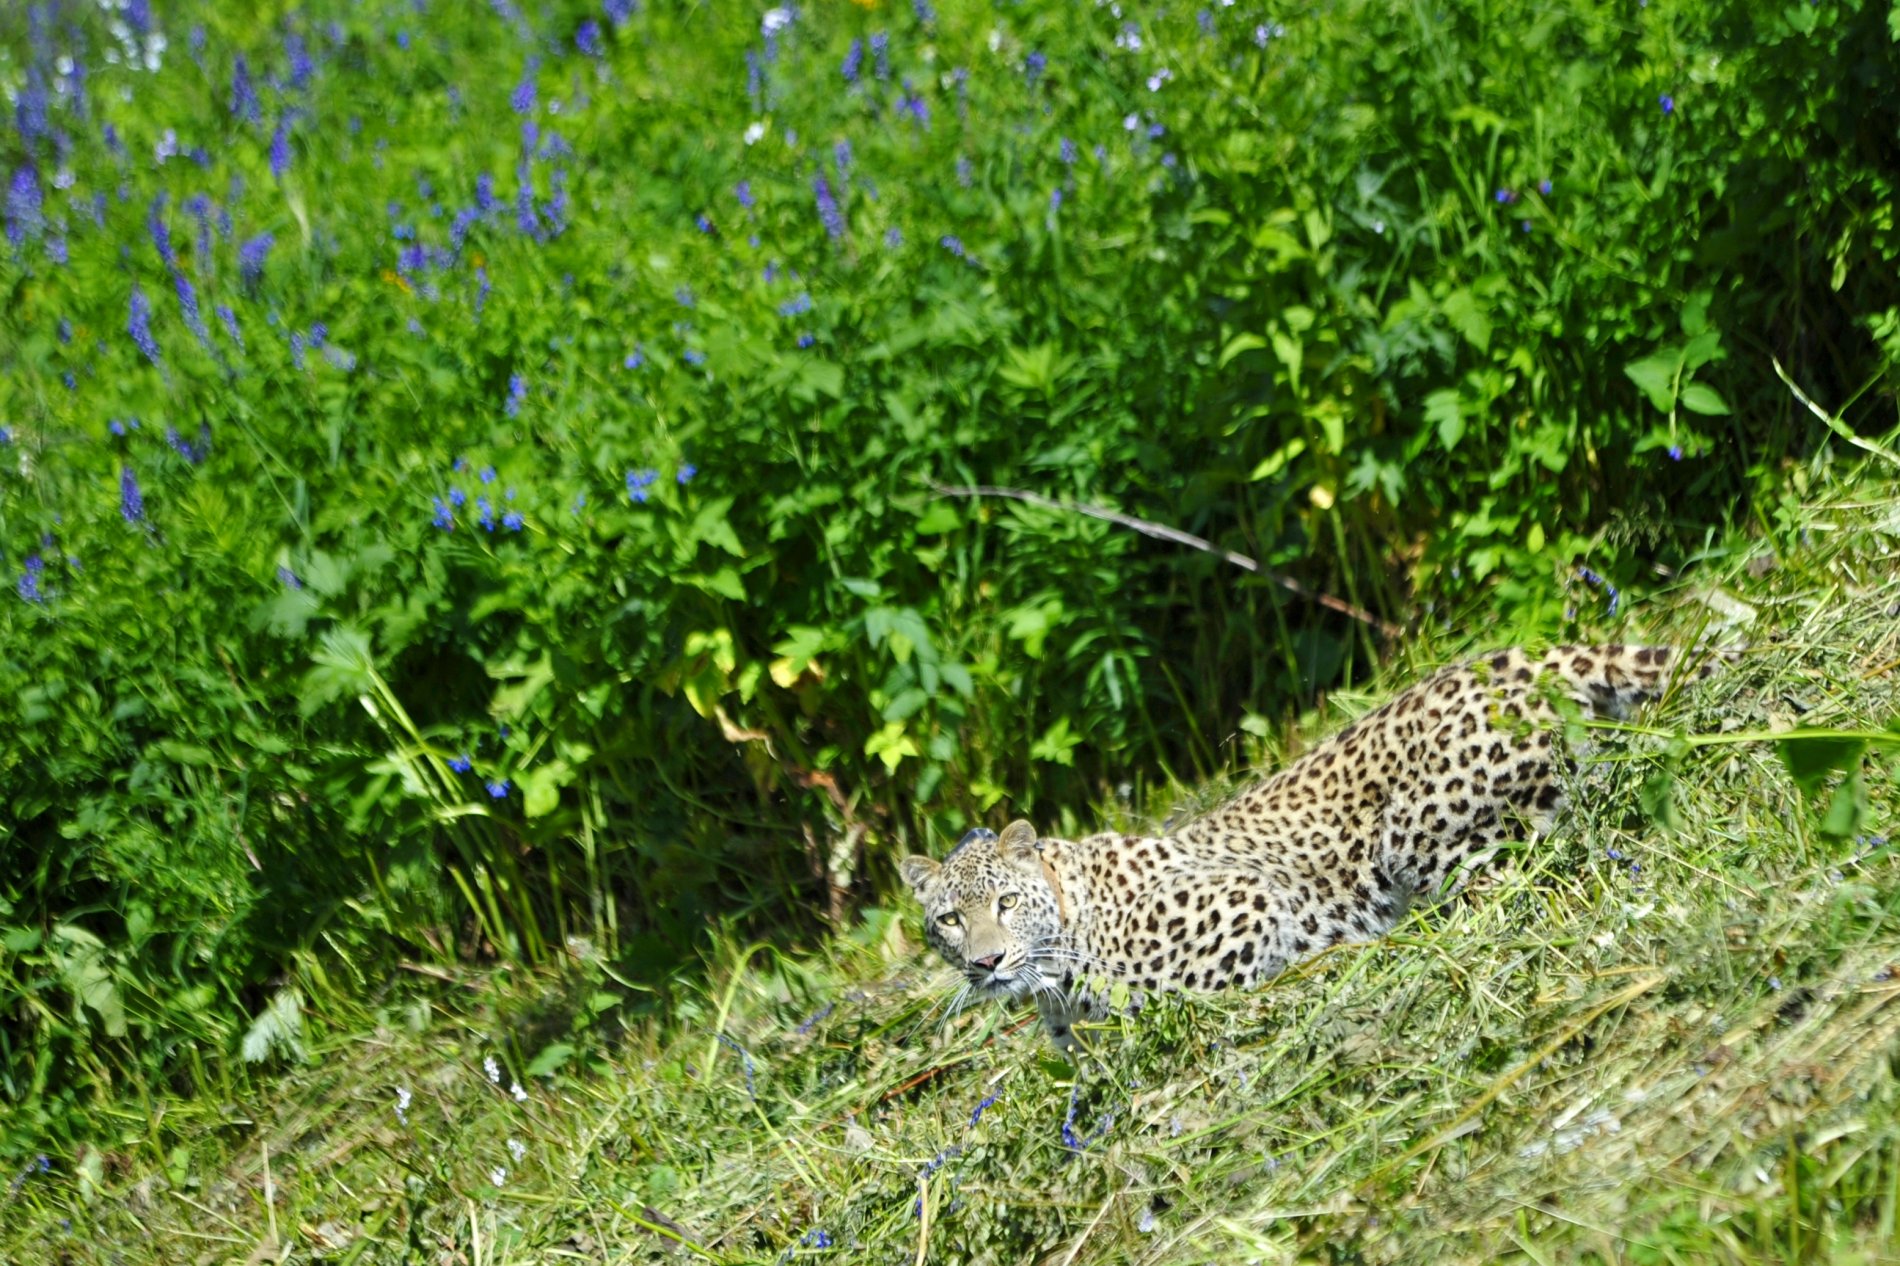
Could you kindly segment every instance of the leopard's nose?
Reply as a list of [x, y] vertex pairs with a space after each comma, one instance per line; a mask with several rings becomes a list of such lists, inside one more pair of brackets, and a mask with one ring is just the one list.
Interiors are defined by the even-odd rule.
[[1003, 955], [999, 952], [981, 958], [971, 959], [972, 964], [984, 970], [994, 971], [1001, 963]]

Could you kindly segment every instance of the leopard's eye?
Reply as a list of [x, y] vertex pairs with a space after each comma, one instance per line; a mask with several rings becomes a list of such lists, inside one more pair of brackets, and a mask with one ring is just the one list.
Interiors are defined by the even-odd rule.
[[957, 912], [951, 911], [938, 916], [938, 923], [945, 928], [953, 928], [959, 926], [961, 922], [961, 917]]
[[1014, 908], [1019, 902], [1019, 895], [1014, 893], [1001, 895], [998, 902], [1000, 910], [1008, 910]]

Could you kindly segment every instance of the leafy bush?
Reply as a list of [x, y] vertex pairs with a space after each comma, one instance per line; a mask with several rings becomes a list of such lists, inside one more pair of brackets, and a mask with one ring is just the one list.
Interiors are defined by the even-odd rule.
[[1259, 9], [810, 10], [559, 5], [530, 17], [501, 0], [483, 12], [319, 3], [266, 31], [233, 17], [38, 6], [8, 41], [9, 136], [0, 545], [17, 599], [0, 605], [1, 754], [11, 787], [0, 870], [0, 1085], [50, 1127], [123, 1076], [218, 1078], [252, 1022], [285, 1028], [284, 987], [373, 978], [401, 955], [545, 958], [586, 937], [640, 979], [663, 981], [710, 919], [811, 923], [882, 883], [890, 856], [1009, 805], [1064, 822], [1127, 779], [1212, 773], [1236, 713], [1280, 711], [1369, 662], [1374, 634], [1220, 562], [1072, 514], [933, 496], [932, 483], [1015, 485], [1171, 522], [1390, 618], [1471, 610], [1533, 635], [1599, 621], [1650, 565], [1680, 566], [1735, 503], [1828, 432], [1790, 397], [1773, 363], [1860, 429], [1892, 425], [1900, 309], [1890, 208], [1896, 44], [1872, 4], [1764, 11], [1721, 0], [1613, 14], [1582, 4], [1521, 15], [1458, 2], [1427, 12], [1353, 0], [1304, 17]]

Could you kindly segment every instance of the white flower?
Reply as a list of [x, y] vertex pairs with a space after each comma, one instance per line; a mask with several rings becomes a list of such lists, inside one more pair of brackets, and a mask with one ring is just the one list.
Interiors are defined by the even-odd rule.
[[505, 1185], [509, 1173], [504, 1167], [496, 1166], [490, 1172], [489, 1176], [493, 1185], [499, 1188]]
[[501, 1073], [498, 1063], [493, 1056], [484, 1056], [483, 1066], [487, 1076], [491, 1083], [500, 1085]]
[[527, 1149], [525, 1144], [514, 1138], [509, 1138], [505, 1141], [507, 1148], [518, 1165], [525, 1159]]
[[766, 124], [760, 120], [749, 125], [745, 130], [743, 134], [744, 143], [748, 146], [753, 145], [764, 136], [766, 129]]
[[766, 11], [761, 20], [761, 31], [764, 36], [769, 38], [788, 28], [793, 22], [794, 14], [789, 8], [776, 7]]
[[992, 28], [987, 39], [987, 47], [992, 54], [999, 52], [1003, 41], [1003, 33], [1000, 28]]
[[511, 1082], [510, 1093], [517, 1102], [526, 1102], [529, 1096], [522, 1086], [517, 1082]]
[[1123, 125], [1126, 130], [1132, 132], [1137, 130], [1140, 125], [1139, 115], [1132, 112], [1125, 117]]
[[1145, 1207], [1140, 1216], [1137, 1226], [1138, 1231], [1145, 1234], [1150, 1233], [1155, 1229], [1156, 1221], [1152, 1207]]
[[1171, 70], [1165, 67], [1158, 70], [1146, 80], [1149, 92], [1158, 92], [1161, 86], [1173, 78]]
[[400, 1123], [407, 1124], [406, 1112], [412, 1102], [412, 1092], [406, 1087], [396, 1087], [396, 1101], [395, 1111]]

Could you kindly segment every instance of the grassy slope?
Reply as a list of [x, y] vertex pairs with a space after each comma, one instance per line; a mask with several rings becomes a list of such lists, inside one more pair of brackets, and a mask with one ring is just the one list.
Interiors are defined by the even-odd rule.
[[[1859, 841], [1825, 838], [1768, 746], [1711, 747], [1689, 755], [1675, 785], [1681, 832], [1667, 836], [1637, 814], [1663, 740], [1634, 735], [1589, 773], [1577, 819], [1483, 894], [1414, 918], [1384, 943], [1332, 952], [1255, 995], [1161, 1003], [1101, 1033], [1079, 1074], [1050, 1059], [1019, 1018], [984, 1009], [941, 1021], [941, 974], [919, 962], [903, 921], [876, 916], [809, 959], [738, 950], [666, 1028], [577, 1041], [581, 1051], [553, 1078], [523, 1068], [609, 980], [593, 967], [564, 982], [473, 977], [423, 1003], [406, 982], [377, 1013], [330, 1012], [306, 1063], [231, 1101], [154, 1104], [149, 1119], [101, 1118], [129, 1141], [0, 1189], [0, 1260], [140, 1263], [238, 1260], [520, 1262], [838, 1257], [877, 1261], [1512, 1260], [1893, 1260], [1899, 1194], [1900, 860], [1879, 843], [1896, 796], [1892, 761], [1869, 764], [1870, 824]], [[1692, 636], [1717, 588], [1754, 606], [1744, 667], [1652, 710], [1645, 724], [1685, 730], [1891, 723], [1900, 650], [1900, 510], [1884, 487], [1807, 507], [1785, 557], [1758, 543], [1720, 556], [1641, 632], [1659, 638]], [[1396, 682], [1443, 656], [1422, 649]], [[482, 1070], [489, 1053], [503, 1062], [498, 1086]]]

